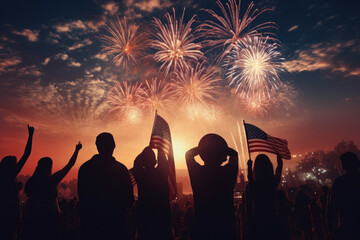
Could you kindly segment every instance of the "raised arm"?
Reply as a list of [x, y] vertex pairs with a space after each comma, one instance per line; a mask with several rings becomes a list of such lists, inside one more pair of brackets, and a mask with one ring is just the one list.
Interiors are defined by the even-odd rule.
[[283, 165], [283, 161], [281, 156], [278, 152], [277, 154], [277, 167], [275, 171], [275, 178], [278, 184], [279, 182], [280, 184], [281, 178]]
[[233, 150], [235, 149], [229, 148], [228, 147], [228, 151], [227, 155], [229, 156], [229, 160], [228, 165], [233, 166], [234, 170], [236, 170], [237, 173], [238, 171], [238, 155], [237, 151]]
[[195, 147], [187, 151], [185, 155], [186, 161], [188, 168], [191, 167], [197, 166], [199, 165], [195, 160], [195, 155], [196, 157], [199, 153], [199, 151], [198, 147]]
[[32, 146], [33, 135], [34, 131], [34, 127], [27, 125], [28, 129], [28, 138], [24, 153], [17, 164], [16, 165], [16, 175], [19, 173], [25, 164], [31, 152]]
[[79, 151], [82, 147], [82, 145], [80, 141], [78, 141], [80, 142], [76, 145], [75, 150], [67, 165], [62, 169], [58, 171], [52, 175], [52, 178], [55, 182], [57, 184], [62, 180], [74, 165], [76, 161], [78, 154]]

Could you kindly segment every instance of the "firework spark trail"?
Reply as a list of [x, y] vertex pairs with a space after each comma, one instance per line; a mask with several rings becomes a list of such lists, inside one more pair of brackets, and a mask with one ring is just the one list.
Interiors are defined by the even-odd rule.
[[[243, 158], [242, 157], [242, 161], [240, 159], [241, 164], [242, 163], [243, 169], [246, 169], [247, 167], [245, 155], [243, 143], [243, 142], [242, 138], [243, 139], [241, 131], [241, 128], [239, 123], [237, 120], [237, 124], [239, 136], [241, 149]], [[249, 158], [250, 160], [250, 155]]]
[[276, 113], [282, 113], [285, 111], [289, 111], [296, 106], [295, 104], [298, 94], [294, 87], [289, 83], [280, 83], [277, 89], [272, 89], [270, 92], [270, 97], [264, 96], [260, 94], [256, 94], [249, 98], [238, 98], [243, 110], [253, 116], [262, 118], [266, 116], [273, 115]]
[[173, 93], [171, 86], [171, 84], [162, 79], [156, 77], [149, 80], [145, 80], [143, 95], [143, 102], [144, 108], [152, 114], [157, 110], [161, 113], [166, 116], [166, 113], [170, 111], [174, 100]]
[[185, 8], [180, 19], [176, 21], [175, 10], [174, 8], [172, 17], [169, 13], [164, 14], [166, 20], [164, 23], [160, 20], [156, 18], [153, 20], [155, 32], [153, 34], [154, 39], [149, 44], [157, 51], [154, 55], [154, 59], [161, 64], [160, 70], [165, 71], [166, 76], [170, 70], [177, 71], [179, 68], [188, 67], [190, 62], [196, 62], [203, 57], [203, 53], [201, 51], [201, 44], [193, 42], [197, 39], [192, 33], [191, 25], [195, 22], [195, 15], [191, 18], [187, 24], [184, 24], [184, 18]]
[[134, 84], [131, 84], [126, 81], [122, 81], [115, 84], [114, 88], [109, 93], [107, 102], [110, 108], [109, 113], [110, 115], [114, 115], [117, 120], [123, 120], [131, 122], [135, 122], [139, 120], [142, 115], [142, 95], [143, 93], [142, 84], [138, 82]]
[[237, 93], [244, 98], [251, 98], [257, 95], [262, 95], [261, 98], [269, 98], [272, 89], [277, 89], [281, 83], [278, 72], [283, 70], [283, 58], [281, 58], [281, 54], [277, 50], [279, 44], [273, 43], [271, 44], [266, 41], [269, 39], [262, 39], [256, 36], [252, 38], [245, 38], [243, 42], [238, 42], [234, 49], [230, 52], [225, 61], [225, 64], [228, 68], [226, 72], [226, 77], [229, 82], [230, 86], [234, 85], [236, 93]]
[[139, 31], [139, 26], [133, 23], [128, 21], [126, 17], [125, 17], [120, 20], [117, 15], [115, 20], [111, 21], [109, 25], [105, 25], [105, 29], [106, 29], [109, 35], [104, 35], [100, 37], [104, 44], [103, 50], [106, 54], [111, 55], [115, 55], [113, 59], [114, 64], [119, 67], [123, 70], [127, 70], [131, 66], [133, 66], [137, 64], [142, 56], [144, 56], [144, 51], [147, 46], [147, 34], [143, 31]]
[[175, 72], [174, 77], [172, 80], [172, 85], [174, 89], [174, 93], [178, 100], [180, 102], [184, 105], [208, 107], [208, 102], [214, 100], [217, 93], [217, 82], [220, 80], [215, 76], [215, 72], [210, 70], [204, 66], [204, 62], [202, 63], [198, 63], [195, 68], [191, 67], [183, 68]]
[[253, 37], [258, 36], [260, 39], [264, 36], [273, 36], [274, 34], [270, 32], [266, 32], [267, 29], [275, 28], [275, 23], [271, 22], [265, 22], [252, 27], [250, 25], [258, 16], [267, 11], [272, 9], [267, 9], [260, 11], [257, 9], [253, 9], [255, 3], [251, 2], [241, 20], [240, 11], [241, 0], [237, 5], [236, 0], [230, 0], [226, 3], [226, 7], [218, 0], [217, 4], [221, 10], [223, 17], [210, 9], [203, 9], [207, 12], [212, 15], [212, 17], [216, 19], [215, 21], [207, 20], [202, 24], [200, 26], [198, 30], [202, 36], [206, 39], [202, 42], [204, 46], [214, 49], [221, 48], [226, 48], [217, 58], [218, 64], [232, 50], [237, 42], [242, 42], [245, 37]]

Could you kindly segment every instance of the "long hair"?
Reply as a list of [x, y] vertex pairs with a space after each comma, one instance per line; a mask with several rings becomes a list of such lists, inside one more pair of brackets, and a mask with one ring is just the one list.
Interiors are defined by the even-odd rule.
[[7, 156], [3, 158], [0, 163], [0, 177], [7, 176], [8, 176], [15, 171], [16, 164], [17, 160], [15, 156]]
[[48, 157], [43, 157], [45, 158], [41, 158], [38, 162], [38, 164], [32, 176], [30, 177], [25, 186], [25, 192], [29, 197], [29, 194], [35, 193], [42, 190], [47, 179], [51, 176], [52, 164], [52, 159]]
[[264, 183], [272, 181], [274, 178], [274, 173], [273, 166], [269, 158], [264, 154], [261, 154], [256, 157], [254, 165], [254, 178], [256, 182], [259, 182]]

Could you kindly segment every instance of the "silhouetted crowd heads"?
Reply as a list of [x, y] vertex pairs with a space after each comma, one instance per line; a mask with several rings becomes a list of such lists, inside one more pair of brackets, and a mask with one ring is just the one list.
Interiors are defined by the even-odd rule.
[[[244, 187], [243, 191], [234, 198], [234, 190], [238, 177], [239, 168], [237, 152], [229, 147], [226, 141], [221, 136], [211, 133], [201, 138], [197, 146], [187, 151], [185, 155], [193, 196], [183, 196], [170, 201], [168, 180], [169, 168], [167, 155], [160, 149], [156, 153], [147, 145], [135, 159], [133, 167], [130, 171], [113, 157], [113, 153], [116, 145], [113, 137], [110, 133], [104, 132], [98, 135], [95, 142], [98, 152], [92, 158], [81, 165], [78, 172], [77, 189], [79, 199], [59, 199], [58, 186], [73, 166], [82, 147], [81, 141], [76, 145], [74, 152], [67, 164], [58, 172], [52, 173], [53, 161], [50, 157], [43, 157], [38, 161], [35, 171], [25, 184], [24, 191], [27, 200], [19, 200], [19, 194], [23, 186], [22, 182], [16, 182], [16, 177], [24, 166], [31, 152], [34, 129], [28, 125], [28, 138], [23, 156], [17, 161], [16, 156], [5, 156], [0, 163], [0, 239], [18, 240], [49, 239], [60, 240], [117, 239], [160, 240], [175, 239], [179, 240], [238, 239], [246, 240], [271, 239], [360, 239], [360, 182], [359, 159], [353, 152], [347, 152], [339, 157], [345, 174], [336, 178], [331, 189], [324, 185], [317, 195], [309, 185], [302, 185], [298, 188], [278, 189], [282, 175], [283, 161], [278, 153], [276, 170], [267, 155], [261, 153], [254, 159], [247, 162], [247, 183], [244, 174], [240, 173], [240, 185]], [[138, 197], [134, 197], [133, 183], [136, 182]], [[66, 185], [61, 183], [60, 188], [66, 189]]]

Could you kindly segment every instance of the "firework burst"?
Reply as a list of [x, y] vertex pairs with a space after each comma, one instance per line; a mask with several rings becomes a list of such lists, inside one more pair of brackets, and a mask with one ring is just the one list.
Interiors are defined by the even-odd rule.
[[133, 23], [128, 21], [127, 17], [120, 19], [116, 15], [116, 19], [112, 21], [108, 25], [104, 26], [108, 33], [108, 35], [101, 36], [101, 40], [103, 41], [104, 45], [103, 50], [106, 54], [110, 55], [114, 55], [113, 60], [114, 64], [119, 67], [123, 70], [127, 70], [131, 66], [136, 65], [140, 59], [144, 54], [147, 44], [147, 33], [139, 31], [139, 26]]
[[225, 65], [227, 66], [226, 77], [229, 82], [230, 86], [235, 86], [235, 92], [241, 96], [241, 97], [250, 99], [255, 97], [263, 99], [270, 98], [272, 89], [277, 89], [281, 82], [278, 73], [283, 70], [283, 58], [281, 58], [281, 54], [277, 50], [278, 44], [275, 43], [271, 44], [267, 42], [267, 39], [262, 39], [256, 36], [252, 38], [247, 38], [243, 41], [238, 43], [235, 47], [229, 54], [225, 60]]
[[117, 120], [123, 120], [131, 122], [135, 122], [139, 120], [142, 115], [142, 94], [143, 96], [142, 84], [140, 83], [131, 84], [125, 81], [123, 81], [115, 84], [114, 88], [109, 92], [108, 98], [107, 102], [110, 108], [109, 110], [109, 114], [114, 115]]
[[240, 8], [241, 0], [237, 5], [236, 0], [229, 0], [225, 7], [219, 0], [217, 4], [221, 10], [223, 16], [219, 15], [210, 9], [205, 9], [205, 11], [211, 14], [216, 21], [208, 20], [201, 24], [199, 30], [202, 36], [206, 38], [203, 42], [204, 46], [208, 46], [212, 49], [220, 48], [224, 49], [221, 54], [216, 58], [219, 63], [234, 47], [237, 42], [242, 41], [246, 37], [252, 37], [256, 36], [261, 37], [265, 35], [274, 35], [270, 32], [262, 32], [267, 29], [275, 28], [275, 23], [271, 22], [265, 22], [250, 28], [250, 25], [258, 16], [267, 11], [272, 9], [267, 9], [260, 11], [258, 9], [254, 9], [254, 4], [251, 2], [242, 18], [240, 18]]
[[149, 80], [145, 80], [143, 95], [143, 104], [145, 109], [151, 113], [153, 113], [157, 110], [161, 113], [166, 114], [170, 109], [174, 100], [172, 92], [171, 84], [162, 79], [156, 77]]
[[165, 17], [166, 21], [164, 23], [160, 20], [154, 17], [154, 28], [155, 32], [153, 33], [154, 39], [149, 43], [156, 51], [154, 55], [154, 60], [161, 64], [160, 69], [165, 71], [166, 76], [170, 70], [176, 71], [177, 69], [187, 67], [190, 62], [196, 62], [203, 57], [203, 53], [201, 51], [201, 44], [193, 42], [197, 39], [192, 33], [191, 25], [194, 23], [195, 14], [186, 25], [183, 21], [184, 19], [185, 8], [181, 17], [178, 21], [175, 16], [175, 9], [173, 9], [173, 16], [166, 12]]
[[175, 94], [179, 102], [185, 105], [198, 106], [208, 107], [208, 101], [214, 100], [214, 96], [216, 95], [217, 91], [217, 85], [216, 85], [219, 80], [215, 75], [215, 72], [210, 70], [205, 67], [203, 63], [198, 63], [195, 68], [191, 67], [183, 68], [175, 72], [175, 76], [173, 80], [173, 85]]

